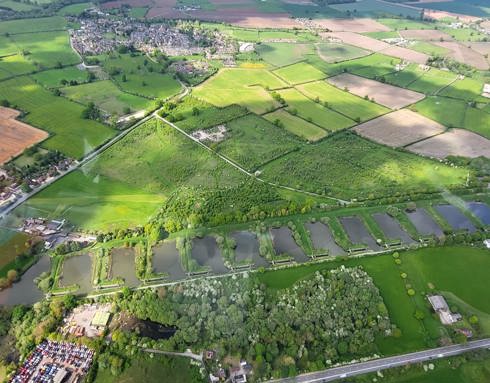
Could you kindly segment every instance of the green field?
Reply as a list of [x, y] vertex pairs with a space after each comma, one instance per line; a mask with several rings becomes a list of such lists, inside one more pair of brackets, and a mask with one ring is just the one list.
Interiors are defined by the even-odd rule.
[[305, 55], [314, 53], [314, 48], [313, 44], [277, 43], [264, 43], [257, 46], [256, 51], [265, 61], [275, 66], [283, 66], [292, 64], [299, 61], [303, 60]]
[[165, 99], [178, 93], [181, 89], [179, 82], [167, 73], [161, 73], [165, 71], [162, 65], [151, 61], [144, 55], [131, 56], [126, 54], [108, 57], [103, 63], [104, 68], [117, 82], [120, 87], [126, 92], [145, 97]]
[[305, 96], [296, 89], [293, 88], [280, 91], [281, 96], [284, 98], [288, 106], [287, 110], [303, 118], [304, 119], [330, 131], [333, 131], [349, 127], [355, 124], [354, 121], [344, 116], [313, 101]]
[[173, 358], [166, 356], [157, 355], [150, 357], [143, 354], [132, 358], [129, 366], [118, 376], [114, 376], [109, 369], [99, 368], [96, 376], [95, 383], [114, 383], [118, 382], [131, 383], [137, 383], [143, 381], [147, 383], [158, 383], [162, 382], [162, 376], [165, 376], [165, 380], [169, 382], [180, 383], [204, 383], [206, 380], [202, 378], [198, 367], [190, 364], [189, 359], [178, 357]]
[[333, 63], [345, 61], [350, 60], [368, 55], [370, 52], [357, 47], [351, 46], [346, 44], [332, 43], [317, 43], [315, 45], [317, 49], [318, 55], [324, 60], [329, 63]]
[[425, 94], [437, 94], [455, 80], [457, 76], [453, 73], [448, 71], [443, 71], [435, 68], [431, 68], [428, 72], [423, 72], [422, 76], [419, 77], [414, 81], [407, 86], [410, 90], [418, 91]]
[[24, 74], [31, 73], [37, 70], [36, 66], [24, 56], [20, 54], [16, 54], [14, 55], [7, 56], [0, 59], [0, 79], [5, 79], [13, 77], [19, 75]]
[[12, 20], [0, 22], [0, 35], [5, 35], [5, 33], [12, 35], [20, 33], [40, 32], [61, 30], [66, 28], [67, 24], [66, 20], [60, 16], [55, 16], [51, 17], [37, 18], [32, 19]]
[[303, 119], [293, 115], [282, 109], [278, 109], [280, 110], [264, 115], [263, 117], [272, 122], [279, 120], [282, 124], [285, 129], [290, 132], [308, 141], [312, 142], [317, 141], [327, 136], [327, 132], [323, 129]]
[[64, 177], [29, 200], [14, 211], [14, 215], [21, 217], [32, 216], [36, 217], [40, 215], [52, 218], [65, 218], [72, 224], [85, 230], [108, 230], [143, 225], [164, 201], [164, 197], [156, 193], [148, 193], [137, 186], [133, 186], [90, 171], [89, 165]]
[[73, 65], [81, 61], [77, 54], [70, 47], [68, 32], [43, 32], [28, 34], [19, 34], [11, 37], [13, 41], [19, 49], [28, 53], [26, 58], [40, 68], [49, 68], [58, 65]]
[[362, 33], [365, 35], [379, 40], [395, 38], [399, 38], [400, 35], [395, 31], [382, 31], [380, 32], [374, 32]]
[[436, 97], [428, 97], [414, 105], [416, 110], [416, 111], [425, 116], [431, 119], [439, 122], [447, 127], [464, 127], [464, 119], [467, 106], [465, 102], [444, 97]]
[[401, 18], [378, 18], [377, 21], [393, 30], [397, 30], [428, 29], [434, 29], [435, 23], [418, 21], [419, 20], [413, 20]]
[[[188, 132], [201, 129], [205, 129], [216, 126], [249, 113], [246, 109], [238, 105], [234, 104], [223, 108], [219, 108], [194, 97], [187, 97], [178, 103], [172, 111], [172, 115], [180, 115], [181, 119], [175, 123], [180, 128]], [[197, 115], [195, 112], [197, 110]]]
[[41, 192], [15, 211], [17, 215], [39, 216], [40, 212], [51, 217], [65, 217], [72, 223], [84, 229], [96, 230], [104, 230], [145, 224], [150, 216], [159, 208], [164, 200], [179, 187], [224, 187], [237, 184], [243, 177], [241, 173], [226, 165], [216, 157], [179, 133], [157, 121], [151, 120], [133, 131], [98, 157], [96, 161], [90, 163], [60, 180]]
[[[440, 29], [458, 41], [464, 42], [477, 41], [487, 41], [488, 37], [483, 33], [471, 28], [462, 28], [458, 29], [446, 28]], [[490, 16], [490, 10], [489, 13]]]
[[297, 148], [299, 143], [297, 139], [286, 131], [274, 125], [268, 121], [254, 114], [249, 115], [236, 119], [226, 123], [227, 132], [226, 139], [220, 142], [216, 146], [216, 150], [251, 171], [255, 170], [261, 165]]
[[484, 111], [476, 108], [468, 107], [466, 110], [464, 121], [464, 128], [475, 132], [489, 139], [490, 139], [490, 113]]
[[318, 193], [324, 193], [345, 198], [353, 198], [374, 195], [391, 195], [398, 190], [407, 193], [413, 190], [429, 189], [436, 190], [453, 185], [464, 185], [467, 175], [467, 170], [462, 168], [453, 168], [425, 158], [391, 149], [361, 138], [349, 132], [343, 132], [327, 138], [315, 145], [310, 145], [269, 164], [265, 167], [262, 175], [265, 179], [285, 185]]
[[67, 87], [61, 89], [63, 95], [72, 100], [85, 104], [92, 102], [102, 110], [110, 114], [120, 116], [128, 113], [127, 107], [130, 113], [151, 107], [152, 102], [147, 99], [123, 92], [110, 80], [104, 80], [76, 86]]
[[197, 97], [218, 107], [224, 107], [233, 104], [237, 104], [247, 108], [254, 113], [261, 114], [267, 112], [268, 110], [280, 106], [277, 102], [273, 100], [265, 88], [275, 89], [284, 87], [287, 85], [268, 71], [263, 69], [251, 69], [238, 68], [234, 69], [222, 69], [214, 76], [197, 87], [193, 89], [192, 94]]
[[78, 69], [76, 66], [66, 67], [67, 68], [49, 70], [40, 72], [30, 76], [42, 85], [47, 88], [58, 88], [64, 86], [61, 82], [62, 80], [71, 81], [75, 81], [79, 84], [84, 83], [88, 81], [88, 71]]
[[85, 120], [81, 118], [83, 107], [64, 98], [55, 96], [27, 77], [19, 77], [11, 80], [0, 82], [0, 99], [6, 99], [13, 105], [28, 113], [24, 121], [53, 134], [41, 145], [49, 149], [58, 150], [73, 158], [79, 158], [114, 135], [114, 130], [100, 123], [90, 120]]
[[80, 3], [68, 5], [60, 9], [58, 12], [59, 15], [66, 16], [70, 15], [71, 16], [75, 16], [80, 15], [83, 11], [94, 6], [94, 4], [90, 2], [86, 2], [84, 3]]
[[385, 76], [391, 73], [395, 72], [395, 68], [402, 60], [378, 53], [374, 53], [363, 57], [342, 62], [334, 64], [329, 64], [320, 59], [315, 59], [312, 57], [308, 57], [308, 62], [328, 75], [331, 76], [344, 72], [348, 72], [373, 79], [379, 77]]
[[328, 102], [328, 107], [348, 117], [353, 120], [361, 122], [369, 120], [382, 114], [386, 113], [390, 110], [375, 103], [353, 95], [346, 91], [341, 90], [331, 85], [324, 81], [318, 81], [320, 82], [309, 83], [297, 86], [297, 89], [306, 96], [312, 99], [317, 99], [323, 103]]
[[443, 56], [449, 53], [450, 51], [449, 49], [432, 44], [428, 42], [422, 41], [417, 41], [415, 42], [409, 46], [410, 49], [433, 56]]
[[20, 233], [16, 231], [0, 228], [0, 270], [10, 263], [14, 261], [17, 256], [21, 254], [29, 248], [26, 244], [29, 238], [28, 236], [23, 233]]
[[135, 18], [144, 18], [146, 15], [148, 11], [148, 8], [146, 7], [131, 7], [130, 11], [129, 12], [129, 16]]
[[322, 79], [326, 77], [324, 73], [317, 69], [313, 66], [304, 62], [291, 65], [275, 70], [274, 73], [290, 84], [297, 84], [312, 81], [318, 80]]
[[16, 12], [19, 12], [30, 11], [37, 8], [35, 5], [28, 3], [24, 3], [19, 1], [7, 0], [0, 0], [0, 8], [7, 8], [12, 10]]
[[455, 82], [440, 92], [441, 95], [445, 96], [464, 100], [469, 101], [480, 101], [488, 103], [489, 99], [482, 96], [481, 95], [483, 88], [483, 82], [467, 77], [462, 80], [455, 81]]
[[[487, 250], [464, 247], [441, 247], [406, 252], [401, 254], [401, 266], [396, 265], [391, 255], [383, 255], [358, 259], [352, 259], [342, 262], [347, 267], [361, 265], [370, 275], [379, 289], [390, 314], [391, 321], [402, 331], [401, 338], [392, 338], [378, 339], [377, 344], [383, 355], [413, 351], [437, 344], [437, 340], [445, 331], [436, 317], [431, 314], [425, 294], [430, 292], [429, 284], [435, 285], [434, 291], [443, 293], [450, 302], [458, 303], [466, 316], [478, 312], [485, 324], [490, 315], [490, 302], [487, 298], [486, 271], [490, 265], [490, 257]], [[271, 289], [285, 289], [300, 279], [305, 278], [318, 270], [336, 268], [341, 261], [310, 265], [270, 272], [260, 275], [260, 279]], [[417, 293], [411, 299], [406, 292], [405, 283], [410, 283]], [[420, 309], [426, 316], [423, 321], [417, 320], [413, 315], [416, 308]], [[407, 273], [407, 280], [403, 280], [399, 275], [403, 272]], [[409, 382], [419, 382], [417, 379]], [[468, 280], [468, 275], [473, 276]]]

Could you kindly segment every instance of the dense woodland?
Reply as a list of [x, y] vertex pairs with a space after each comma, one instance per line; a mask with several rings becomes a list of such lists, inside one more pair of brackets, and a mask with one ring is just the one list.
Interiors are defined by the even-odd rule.
[[179, 285], [153, 290], [138, 291], [126, 298], [118, 301], [119, 309], [129, 311], [138, 317], [177, 327], [178, 331], [170, 340], [161, 341], [163, 346], [176, 350], [208, 348], [217, 350], [220, 357], [237, 354], [253, 363], [259, 376], [293, 376], [300, 371], [321, 369], [333, 363], [352, 358], [371, 355], [376, 352], [374, 341], [376, 336], [390, 335], [392, 329], [385, 306], [373, 281], [361, 268], [341, 268], [333, 271], [318, 272], [311, 278], [298, 282], [288, 289], [277, 291], [270, 291], [253, 276], [233, 277], [220, 280], [200, 280], [186, 286]]

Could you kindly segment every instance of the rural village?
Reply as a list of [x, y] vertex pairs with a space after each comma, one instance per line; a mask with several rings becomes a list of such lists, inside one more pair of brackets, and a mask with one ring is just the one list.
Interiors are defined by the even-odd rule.
[[484, 0], [237, 0], [119, 0], [96, 2], [65, 0], [0, 0], [0, 382], [106, 383], [125, 382], [265, 382], [284, 383], [317, 381], [408, 383], [482, 383], [490, 381], [490, 305], [487, 292], [490, 255], [490, 10]]

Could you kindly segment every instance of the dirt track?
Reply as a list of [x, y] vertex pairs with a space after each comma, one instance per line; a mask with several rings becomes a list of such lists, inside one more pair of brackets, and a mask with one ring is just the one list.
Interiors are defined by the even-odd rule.
[[0, 166], [12, 158], [20, 154], [27, 148], [45, 139], [50, 135], [46, 132], [19, 121], [15, 119], [21, 114], [17, 111], [9, 108], [0, 107]]

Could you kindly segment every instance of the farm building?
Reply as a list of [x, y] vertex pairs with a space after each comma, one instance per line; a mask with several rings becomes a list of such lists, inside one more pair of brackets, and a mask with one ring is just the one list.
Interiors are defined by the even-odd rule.
[[435, 295], [427, 297], [432, 306], [434, 310], [439, 316], [441, 323], [445, 325], [449, 325], [461, 320], [462, 316], [458, 313], [451, 313], [448, 305], [445, 299], [442, 295]]

